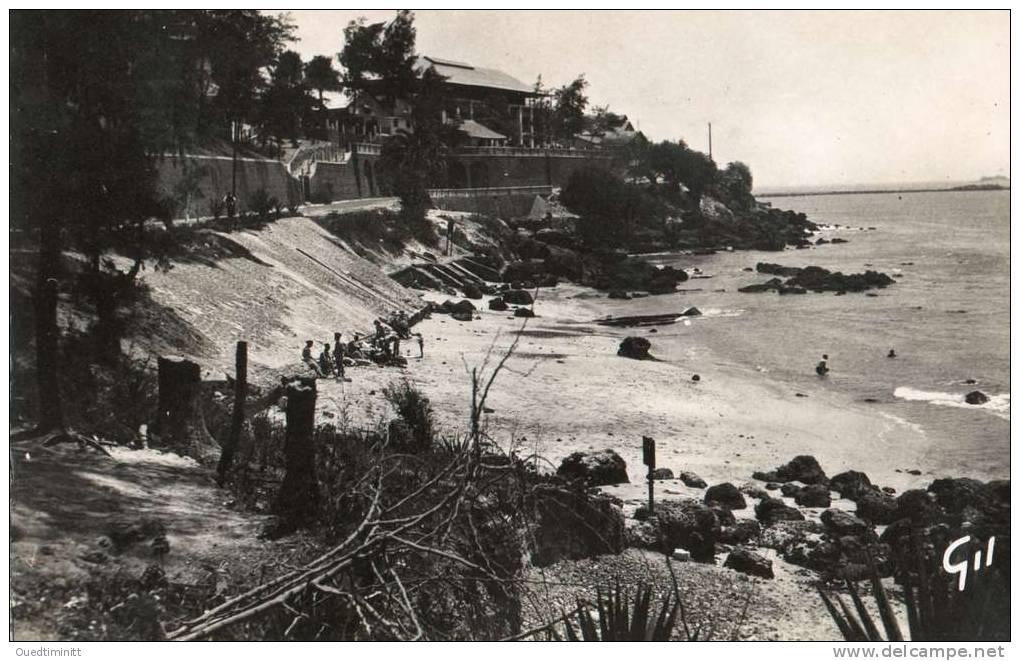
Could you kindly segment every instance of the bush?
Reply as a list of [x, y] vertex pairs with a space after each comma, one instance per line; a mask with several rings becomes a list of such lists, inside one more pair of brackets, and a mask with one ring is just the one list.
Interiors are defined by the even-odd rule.
[[391, 405], [401, 421], [406, 427], [406, 436], [394, 439], [391, 425], [391, 444], [398, 448], [403, 447], [418, 452], [429, 450], [433, 445], [435, 434], [433, 412], [429, 399], [419, 390], [405, 380], [398, 383], [392, 383], [386, 386], [383, 391], [384, 396]]
[[265, 220], [277, 204], [276, 198], [270, 196], [264, 188], [260, 188], [255, 191], [249, 199], [248, 205], [250, 210], [257, 216], [259, 220]]

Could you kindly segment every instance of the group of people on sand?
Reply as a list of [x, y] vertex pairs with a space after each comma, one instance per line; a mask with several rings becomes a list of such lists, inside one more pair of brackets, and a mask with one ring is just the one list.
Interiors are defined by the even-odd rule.
[[[829, 373], [830, 369], [827, 364], [829, 359], [828, 354], [822, 354], [822, 360], [816, 365], [815, 370], [816, 374], [820, 377], [824, 377]], [[890, 349], [886, 356], [888, 358], [893, 359], [897, 357], [895, 349]]]
[[400, 353], [400, 341], [416, 338], [419, 351], [419, 359], [424, 358], [424, 341], [421, 333], [411, 333], [409, 319], [404, 311], [397, 311], [385, 319], [380, 317], [374, 321], [374, 334], [366, 336], [354, 332], [350, 341], [344, 343], [341, 332], [335, 333], [332, 348], [329, 343], [323, 343], [317, 358], [314, 354], [315, 340], [307, 340], [302, 353], [302, 362], [312, 370], [317, 377], [333, 377], [346, 381], [345, 367], [356, 365], [359, 361], [372, 362], [383, 365], [394, 364], [405, 365], [406, 361]]

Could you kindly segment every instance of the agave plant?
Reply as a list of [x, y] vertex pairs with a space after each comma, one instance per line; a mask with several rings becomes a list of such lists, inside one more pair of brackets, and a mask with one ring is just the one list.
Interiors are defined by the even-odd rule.
[[[957, 590], [955, 583], [924, 550], [917, 534], [911, 534], [910, 550], [901, 553], [899, 579], [902, 584], [910, 641], [964, 641], [1009, 639], [1009, 582], [1008, 569], [1003, 572], [994, 567], [973, 575], [966, 591]], [[823, 603], [846, 641], [903, 641], [904, 637], [888, 595], [880, 580], [875, 563], [869, 559], [870, 586], [882, 624], [882, 633], [860, 596], [854, 583], [847, 579], [846, 585], [854, 607], [853, 612], [838, 594], [830, 595], [819, 589]]]
[[675, 627], [681, 607], [680, 599], [668, 593], [659, 605], [653, 601], [651, 588], [644, 584], [639, 584], [633, 593], [621, 587], [618, 580], [615, 585], [606, 589], [598, 588], [596, 594], [597, 620], [588, 606], [579, 600], [578, 607], [572, 616], [563, 616], [563, 637], [554, 629], [550, 630], [555, 638], [570, 641], [668, 641]]

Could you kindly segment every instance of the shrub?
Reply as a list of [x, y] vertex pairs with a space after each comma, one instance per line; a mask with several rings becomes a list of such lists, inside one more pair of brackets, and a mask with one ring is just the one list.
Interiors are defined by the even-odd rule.
[[264, 188], [259, 188], [250, 197], [248, 203], [249, 209], [261, 220], [265, 220], [276, 205], [277, 203], [276, 198], [270, 196]]
[[396, 447], [405, 446], [414, 451], [419, 452], [426, 451], [432, 447], [435, 435], [433, 413], [430, 401], [423, 393], [407, 381], [404, 380], [398, 383], [391, 383], [384, 388], [383, 394], [399, 417], [400, 421], [406, 426], [406, 437], [395, 439], [391, 437], [391, 444], [396, 440]]

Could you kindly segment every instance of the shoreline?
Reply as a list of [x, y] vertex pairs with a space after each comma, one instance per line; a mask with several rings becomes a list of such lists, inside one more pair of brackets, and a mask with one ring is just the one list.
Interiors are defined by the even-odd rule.
[[[705, 346], [688, 345], [682, 357], [656, 361], [634, 361], [615, 355], [620, 340], [627, 335], [648, 336], [656, 353], [656, 335], [666, 338], [672, 323], [655, 328], [613, 329], [591, 323], [601, 315], [598, 295], [589, 288], [566, 284], [540, 292], [535, 308], [537, 316], [527, 321], [515, 353], [493, 385], [483, 425], [501, 448], [516, 444], [524, 455], [539, 454], [554, 467], [569, 453], [613, 448], [626, 460], [631, 484], [644, 484], [644, 470], [640, 458], [641, 436], [652, 436], [659, 444], [660, 467], [696, 472], [711, 483], [750, 481], [753, 470], [769, 470], [799, 454], [814, 454], [829, 475], [850, 469], [866, 471], [880, 484], [902, 490], [927, 485], [933, 474], [915, 476], [894, 471], [918, 468], [928, 448], [925, 436], [912, 423], [847, 403], [824, 393], [798, 398], [792, 389], [759, 373], [713, 359]], [[490, 368], [502, 355], [521, 326], [521, 319], [487, 309], [485, 296], [473, 322], [459, 322], [438, 313], [414, 327], [425, 336], [425, 360], [417, 360], [417, 347], [402, 345], [409, 366], [403, 371], [369, 368], [350, 371], [351, 383], [320, 382], [319, 414], [343, 415], [354, 426], [368, 426], [390, 413], [381, 391], [390, 380], [408, 378], [431, 399], [442, 432], [456, 435], [467, 429], [470, 388], [469, 367], [482, 367], [491, 346]], [[442, 301], [444, 296], [428, 292], [425, 300]]]

